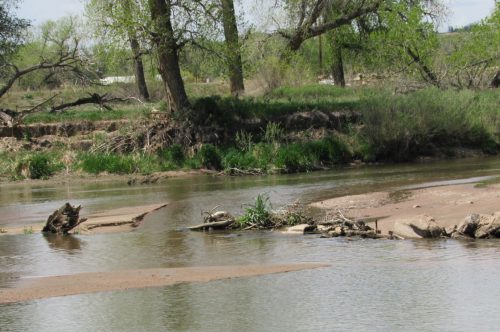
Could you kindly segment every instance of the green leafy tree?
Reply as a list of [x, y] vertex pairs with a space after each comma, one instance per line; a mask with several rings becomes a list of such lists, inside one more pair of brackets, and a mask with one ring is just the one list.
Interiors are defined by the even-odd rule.
[[87, 16], [94, 23], [96, 36], [103, 42], [103, 44], [115, 50], [127, 42], [132, 53], [131, 57], [133, 60], [134, 73], [138, 91], [141, 97], [147, 100], [150, 97], [146, 81], [143, 59], [148, 43], [139, 31], [147, 19], [144, 15], [144, 6], [141, 1], [129, 0], [114, 1], [112, 0], [89, 0], [86, 5]]
[[500, 3], [497, 2], [493, 14], [481, 22], [470, 27], [469, 31], [459, 32], [458, 37], [453, 41], [452, 49], [447, 60], [447, 64], [449, 68], [448, 72], [450, 77], [451, 84], [456, 87], [463, 88], [473, 88], [483, 86], [490, 82], [491, 78], [490, 72], [496, 73], [500, 64]]

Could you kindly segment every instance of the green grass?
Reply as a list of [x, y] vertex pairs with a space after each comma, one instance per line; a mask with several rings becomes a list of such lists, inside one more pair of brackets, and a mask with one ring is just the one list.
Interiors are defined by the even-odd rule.
[[143, 118], [147, 117], [150, 111], [148, 108], [136, 105], [123, 105], [119, 108], [115, 108], [111, 110], [101, 109], [91, 106], [84, 106], [55, 113], [42, 112], [29, 115], [22, 121], [26, 124], [41, 123], [75, 122], [80, 121], [98, 121], [111, 120], [134, 119]]
[[487, 91], [482, 92], [464, 91], [443, 91], [436, 89], [426, 89], [406, 95], [393, 95], [386, 92], [366, 96], [360, 103], [358, 109], [362, 116], [362, 129], [357, 133], [359, 142], [365, 151], [358, 151], [364, 159], [404, 161], [410, 160], [419, 155], [429, 155], [439, 150], [444, 150], [454, 147], [463, 147], [478, 148], [487, 153], [496, 153], [500, 139], [500, 112], [498, 108], [500, 101], [498, 93]]
[[274, 225], [272, 220], [271, 211], [272, 207], [268, 196], [264, 194], [259, 194], [256, 198], [254, 204], [250, 205], [245, 208], [245, 212], [237, 221], [241, 229], [252, 226], [254, 227], [266, 229], [267, 228], [272, 228]]
[[[367, 88], [348, 89], [319, 85], [308, 85], [294, 88], [285, 87], [277, 89], [263, 97], [236, 99], [229, 97], [201, 97], [193, 99], [193, 111], [187, 114], [193, 122], [203, 127], [212, 126], [226, 130], [224, 142], [219, 146], [204, 144], [194, 156], [188, 156], [183, 146], [173, 145], [156, 154], [136, 153], [127, 154], [105, 153], [78, 153], [72, 169], [94, 174], [106, 172], [116, 174], [148, 174], [159, 171], [187, 168], [192, 168], [256, 170], [261, 173], [309, 171], [345, 163], [355, 159], [370, 161], [408, 161], [420, 156], [451, 153], [453, 149], [462, 147], [480, 149], [487, 153], [497, 153], [500, 146], [500, 95], [498, 91], [442, 90], [430, 88], [402, 95], [394, 94], [391, 90]], [[311, 110], [336, 111], [347, 109], [358, 112], [360, 116], [357, 123], [346, 124], [336, 132], [331, 132], [324, 138], [312, 140], [304, 138], [291, 140], [285, 126], [281, 121], [284, 115]], [[25, 176], [36, 178], [47, 178], [65, 167], [61, 163], [63, 151], [32, 152], [26, 151], [21, 153], [0, 153], [0, 176], [18, 178]], [[70, 110], [58, 114], [38, 113], [27, 117], [26, 123], [83, 120], [135, 119], [147, 116], [148, 109], [131, 104], [111, 111], [101, 111], [95, 108], [85, 108]], [[261, 119], [261, 125], [251, 128], [234, 126], [242, 120], [256, 117]], [[40, 97], [37, 93], [23, 96], [24, 100], [31, 101]]]

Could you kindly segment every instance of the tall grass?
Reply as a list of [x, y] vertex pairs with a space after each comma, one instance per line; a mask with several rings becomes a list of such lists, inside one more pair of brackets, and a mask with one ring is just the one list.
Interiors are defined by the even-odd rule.
[[385, 92], [368, 96], [360, 102], [358, 109], [361, 113], [363, 126], [359, 138], [364, 144], [369, 146], [371, 157], [375, 159], [390, 159], [396, 161], [412, 160], [415, 156], [433, 154], [436, 150], [454, 147], [464, 147], [479, 148], [488, 153], [495, 153], [500, 139], [500, 112], [498, 108], [500, 101], [499, 96], [488, 92], [479, 93], [468, 91], [443, 91], [436, 89], [427, 89], [410, 94], [395, 96]]

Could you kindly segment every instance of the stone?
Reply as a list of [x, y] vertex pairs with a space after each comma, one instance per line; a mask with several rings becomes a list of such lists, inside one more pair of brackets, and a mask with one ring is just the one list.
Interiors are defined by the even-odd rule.
[[456, 225], [452, 226], [449, 226], [445, 228], [445, 235], [449, 237], [453, 236], [451, 235], [457, 232], [458, 226]]
[[414, 205], [413, 208], [416, 209], [421, 208], [421, 206], [419, 205]]
[[331, 227], [330, 227], [326, 225], [318, 225], [317, 228], [318, 231], [321, 232], [325, 233], [329, 231]]
[[433, 218], [427, 215], [420, 215], [413, 218], [396, 222], [394, 226], [394, 234], [404, 238], [414, 239], [429, 238], [438, 238], [442, 236], [445, 232], [443, 228], [437, 225], [437, 224]]
[[475, 238], [481, 239], [485, 238], [494, 237], [500, 237], [500, 211], [492, 215], [486, 215], [480, 214], [477, 224], [477, 228], [474, 234]]
[[313, 233], [316, 231], [317, 227], [313, 225], [305, 224], [301, 224], [296, 226], [288, 227], [285, 232], [285, 233], [290, 234], [300, 234]]
[[479, 214], [472, 214], [468, 216], [467, 216], [463, 222], [459, 225], [458, 224], [457, 232], [460, 234], [465, 235], [471, 237], [475, 237], [475, 233], [478, 227], [480, 216]]
[[451, 236], [452, 239], [459, 240], [469, 240], [473, 239], [472, 237], [462, 234], [458, 232], [454, 232]]

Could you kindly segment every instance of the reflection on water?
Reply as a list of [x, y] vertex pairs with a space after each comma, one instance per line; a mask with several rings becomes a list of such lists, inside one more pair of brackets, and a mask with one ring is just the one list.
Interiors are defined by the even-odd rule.
[[231, 212], [239, 212], [242, 203], [250, 203], [258, 193], [268, 192], [276, 206], [299, 198], [305, 201], [338, 195], [406, 186], [417, 183], [499, 174], [500, 158], [475, 161], [353, 169], [298, 175], [249, 178], [209, 178], [175, 179], [163, 184], [133, 187], [111, 184], [9, 187], [13, 196], [0, 186], [0, 225], [22, 225], [35, 221], [68, 200], [83, 205], [87, 213], [107, 207], [118, 207], [136, 204], [169, 202], [169, 206], [148, 216], [143, 226], [133, 233], [86, 236], [43, 236], [38, 234], [0, 237], [0, 287], [11, 287], [26, 277], [141, 268], [299, 262], [317, 261], [331, 264], [330, 268], [253, 278], [218, 281], [205, 284], [188, 284], [160, 288], [73, 296], [0, 306], [0, 331], [7, 331], [245, 331], [329, 331], [333, 330], [404, 331], [449, 331], [494, 330], [500, 323], [500, 290], [498, 283], [500, 244], [496, 241], [390, 241], [321, 239], [316, 236], [285, 236], [269, 232], [251, 232], [239, 234], [186, 232], [186, 226], [200, 222], [200, 211], [221, 204]]
[[44, 239], [47, 241], [51, 249], [58, 250], [62, 250], [68, 253], [68, 254], [72, 254], [81, 250], [82, 245], [82, 241], [76, 237], [72, 235], [63, 235], [47, 234], [43, 234]]

